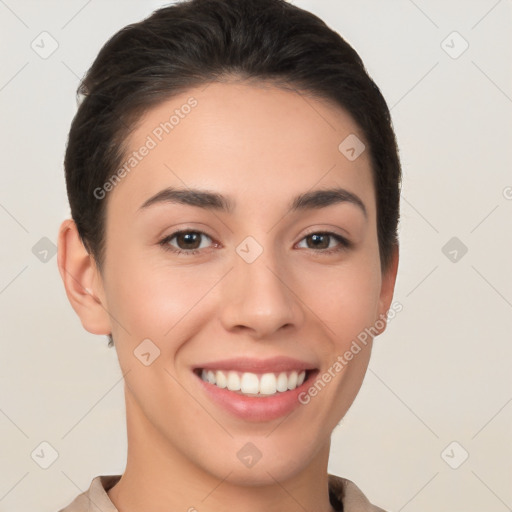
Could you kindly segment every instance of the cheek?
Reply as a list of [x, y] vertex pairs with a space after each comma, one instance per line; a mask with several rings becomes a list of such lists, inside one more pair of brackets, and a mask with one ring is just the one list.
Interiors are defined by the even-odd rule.
[[176, 265], [170, 266], [162, 259], [156, 264], [149, 259], [119, 255], [116, 265], [109, 274], [107, 294], [109, 302], [109, 310], [124, 328], [119, 330], [120, 337], [126, 337], [129, 331], [133, 343], [140, 343], [140, 338], [148, 338], [161, 341], [162, 348], [169, 345], [175, 333], [179, 332], [188, 318], [194, 316], [194, 312], [199, 309], [201, 300], [218, 279], [208, 270], [198, 270], [197, 266]]
[[319, 270], [315, 272], [303, 272], [300, 285], [302, 291], [300, 295], [311, 309], [324, 325], [327, 337], [336, 345], [336, 349], [340, 350], [366, 328], [375, 322], [378, 310], [381, 282], [380, 268], [361, 259], [357, 264], [335, 267]]
[[316, 292], [310, 294], [311, 308], [321, 320], [325, 336], [323, 346], [318, 348], [326, 355], [323, 378], [328, 390], [324, 395], [326, 402], [331, 404], [326, 410], [325, 422], [333, 428], [338, 419], [344, 416], [358, 393], [368, 366], [372, 344], [371, 328], [377, 320], [381, 281], [380, 267], [361, 260], [359, 264], [349, 265], [345, 268], [339, 267], [328, 276], [323, 275], [320, 280], [318, 275], [308, 280], [308, 287]]

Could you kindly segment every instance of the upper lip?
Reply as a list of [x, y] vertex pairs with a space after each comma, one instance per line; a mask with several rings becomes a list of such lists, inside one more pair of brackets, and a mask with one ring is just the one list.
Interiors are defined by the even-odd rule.
[[272, 373], [297, 370], [312, 370], [316, 369], [315, 364], [284, 356], [278, 356], [272, 358], [264, 359], [260, 359], [244, 357], [220, 360], [196, 365], [194, 369], [218, 370], [263, 373]]

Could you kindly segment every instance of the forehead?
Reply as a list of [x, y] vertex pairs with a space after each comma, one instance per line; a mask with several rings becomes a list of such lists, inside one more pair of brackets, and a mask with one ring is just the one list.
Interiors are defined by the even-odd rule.
[[364, 140], [361, 130], [345, 110], [326, 101], [315, 99], [298, 91], [282, 89], [267, 83], [213, 82], [181, 93], [151, 109], [143, 116], [127, 141], [128, 150], [124, 162], [125, 173], [110, 195], [109, 202], [132, 203], [138, 207], [150, 196], [168, 186], [184, 188], [203, 188], [217, 191], [246, 203], [249, 196], [259, 198], [259, 206], [282, 200], [319, 186], [342, 186], [365, 198], [370, 211], [373, 207], [374, 195], [368, 151], [364, 151], [355, 159], [347, 159], [343, 141]]

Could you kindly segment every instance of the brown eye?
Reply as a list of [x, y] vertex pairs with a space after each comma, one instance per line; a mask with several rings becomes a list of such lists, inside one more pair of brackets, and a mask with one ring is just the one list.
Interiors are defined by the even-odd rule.
[[201, 234], [197, 232], [182, 232], [184, 233], [179, 233], [176, 237], [177, 244], [179, 248], [190, 249], [195, 249], [199, 248], [201, 240]]
[[[169, 235], [159, 242], [162, 247], [166, 250], [180, 254], [182, 253], [190, 255], [195, 254], [201, 249], [206, 247], [201, 245], [204, 238], [212, 240], [209, 236], [202, 232], [189, 230], [181, 230]], [[176, 243], [173, 243], [174, 239]]]
[[329, 248], [330, 236], [325, 234], [312, 234], [314, 235], [310, 235], [305, 239], [311, 241], [311, 245], [309, 248], [321, 249], [325, 249]]
[[[316, 232], [310, 234], [303, 238], [306, 242], [306, 248], [314, 250], [315, 252], [328, 253], [341, 251], [350, 247], [351, 243], [343, 237], [334, 233], [328, 232]], [[335, 244], [331, 244], [334, 240]]]

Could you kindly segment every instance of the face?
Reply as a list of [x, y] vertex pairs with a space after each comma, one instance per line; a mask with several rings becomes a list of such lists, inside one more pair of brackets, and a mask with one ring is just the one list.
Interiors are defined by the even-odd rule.
[[[146, 113], [128, 141], [130, 155], [137, 151], [137, 162], [107, 194], [106, 251], [100, 298], [109, 320], [125, 382], [128, 430], [147, 449], [223, 479], [230, 472], [230, 481], [253, 484], [285, 479], [309, 468], [326, 465], [330, 434], [349, 408], [362, 383], [371, 351], [371, 337], [349, 361], [343, 357], [360, 335], [388, 311], [392, 292], [381, 274], [376, 224], [376, 202], [368, 150], [351, 160], [338, 147], [349, 134], [365, 140], [359, 128], [345, 111], [328, 103], [268, 85], [239, 83], [214, 83], [179, 95]], [[225, 388], [220, 374], [219, 385], [203, 382], [199, 375], [205, 366], [220, 370], [236, 389], [235, 372], [245, 385], [245, 394], [255, 393], [254, 382], [293, 389], [253, 398]], [[303, 384], [295, 390], [293, 368], [307, 370]], [[293, 359], [289, 366], [272, 366], [280, 356]], [[257, 380], [243, 373], [276, 375]], [[262, 457], [251, 467], [246, 456]]]

